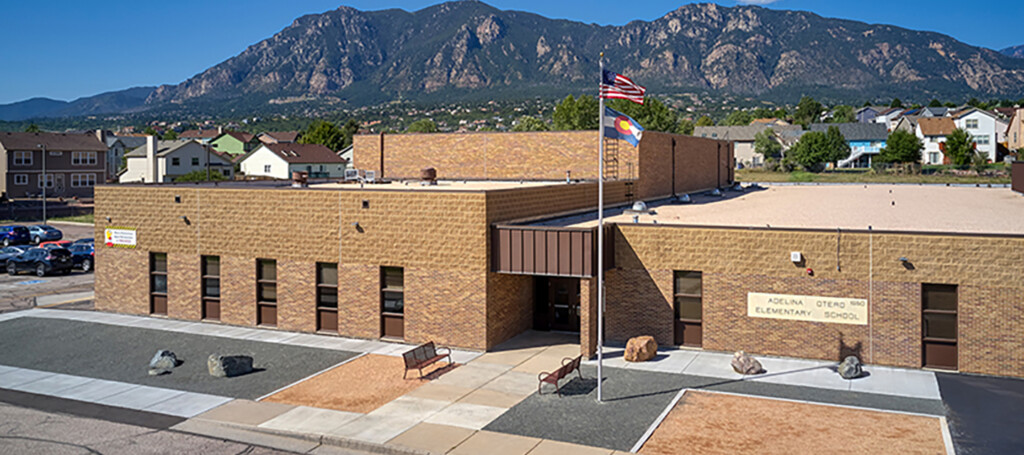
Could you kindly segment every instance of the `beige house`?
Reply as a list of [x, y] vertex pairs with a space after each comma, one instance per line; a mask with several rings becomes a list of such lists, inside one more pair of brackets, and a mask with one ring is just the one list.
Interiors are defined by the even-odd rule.
[[[1007, 146], [1009, 150], [1016, 151], [1024, 148], [1024, 108], [1017, 108], [1010, 121], [1010, 123], [1006, 131]], [[1019, 155], [1017, 159], [1021, 159]]]

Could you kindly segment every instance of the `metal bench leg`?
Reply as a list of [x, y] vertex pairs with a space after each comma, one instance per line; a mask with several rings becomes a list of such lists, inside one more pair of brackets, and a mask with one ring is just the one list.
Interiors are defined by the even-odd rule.
[[407, 375], [408, 369], [405, 369], [404, 373], [403, 374], [403, 380], [407, 379]]

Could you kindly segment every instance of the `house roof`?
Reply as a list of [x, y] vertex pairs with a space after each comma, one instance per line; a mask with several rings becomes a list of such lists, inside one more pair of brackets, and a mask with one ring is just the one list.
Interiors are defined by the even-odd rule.
[[107, 147], [112, 146], [119, 141], [128, 149], [132, 149], [146, 144], [146, 136], [106, 136]]
[[952, 118], [946, 117], [941, 117], [937, 118], [922, 118], [918, 120], [918, 124], [924, 136], [946, 136], [952, 133], [956, 127]]
[[968, 107], [952, 114], [953, 118], [960, 119], [975, 112], [983, 114], [993, 118], [998, 118], [995, 114], [979, 108]]
[[903, 109], [899, 108], [888, 108], [878, 113], [878, 116], [888, 116], [890, 115], [902, 113]]
[[264, 144], [259, 148], [266, 148], [276, 155], [280, 157], [290, 164], [307, 163], [335, 163], [339, 164], [347, 162], [336, 153], [327, 147], [319, 144], [278, 143], [280, 144]]
[[222, 134], [216, 136], [219, 138], [225, 135], [230, 136], [234, 138], [243, 143], [247, 143], [253, 140], [255, 135], [248, 133], [241, 132], [235, 131], [226, 131]]
[[760, 124], [758, 125], [736, 126], [707, 126], [695, 127], [693, 136], [719, 139], [721, 140], [747, 142], [754, 141], [756, 135], [766, 129], [772, 129], [776, 131], [793, 130], [800, 130], [800, 125], [770, 125]]
[[0, 144], [7, 150], [36, 150], [38, 145], [43, 144], [48, 150], [61, 151], [108, 151], [107, 146], [98, 139], [94, 134], [47, 133], [43, 132], [34, 133], [26, 132], [1, 132], [0, 137]]
[[[157, 140], [157, 156], [164, 156], [194, 141], [190, 140]], [[133, 149], [125, 154], [126, 157], [146, 157], [147, 153], [146, 145], [144, 144]]]
[[221, 134], [215, 129], [210, 129], [196, 130], [192, 130], [187, 130], [181, 133], [178, 137], [185, 139], [196, 139], [200, 138], [207, 139], [211, 139], [216, 137]]
[[259, 135], [262, 136], [266, 136], [271, 138], [280, 143], [292, 143], [296, 142], [297, 138], [300, 133], [299, 131], [285, 131], [281, 132], [264, 132]]
[[877, 123], [843, 123], [825, 124], [817, 123], [810, 125], [810, 131], [817, 132], [827, 132], [829, 127], [837, 127], [847, 141], [873, 141], [886, 140], [888, 136], [888, 129], [885, 124]]
[[950, 109], [945, 107], [925, 107], [920, 114], [933, 117], [939, 117], [946, 116]]

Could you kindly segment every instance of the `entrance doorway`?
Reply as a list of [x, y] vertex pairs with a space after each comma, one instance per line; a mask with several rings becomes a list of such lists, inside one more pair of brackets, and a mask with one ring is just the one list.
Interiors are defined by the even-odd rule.
[[922, 284], [923, 356], [923, 366], [929, 368], [958, 370], [958, 350], [957, 346], [958, 332], [957, 322], [958, 290], [956, 285], [934, 284]]
[[537, 277], [535, 283], [535, 329], [571, 332], [580, 332], [580, 280], [576, 278]]
[[674, 342], [678, 345], [698, 348], [702, 346], [702, 271], [675, 271], [674, 276], [673, 304], [674, 308]]

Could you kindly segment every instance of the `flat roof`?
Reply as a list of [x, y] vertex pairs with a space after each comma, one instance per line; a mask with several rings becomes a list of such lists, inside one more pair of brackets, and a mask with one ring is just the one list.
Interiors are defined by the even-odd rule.
[[[692, 198], [692, 204], [677, 204], [661, 201], [649, 204], [654, 213], [639, 215], [639, 223], [671, 225], [700, 225], [715, 226], [861, 230], [908, 231], [988, 234], [1024, 234], [1024, 197], [1008, 188], [964, 187], [929, 185], [904, 185], [862, 184], [858, 185], [789, 186], [772, 186], [740, 192], [727, 190], [723, 197], [701, 195]], [[596, 210], [585, 215], [549, 220], [540, 224], [573, 227], [590, 227], [596, 225]], [[606, 222], [633, 223], [633, 214], [623, 212], [630, 207], [619, 207], [613, 211], [606, 209]]]
[[[438, 180], [436, 185], [424, 185], [418, 180], [402, 180], [361, 184], [357, 182], [345, 183], [340, 183], [340, 179], [309, 179], [307, 189], [332, 190], [363, 190], [410, 191], [483, 191], [563, 185], [567, 185], [566, 181], [506, 181], [492, 180], [486, 181], [464, 180]], [[232, 180], [213, 182], [167, 182], [156, 184], [133, 182], [110, 184], [111, 187], [132, 186], [159, 187], [213, 187], [229, 189], [278, 189], [285, 190], [292, 189], [292, 182], [288, 180]], [[585, 181], [579, 183], [590, 183]]]

